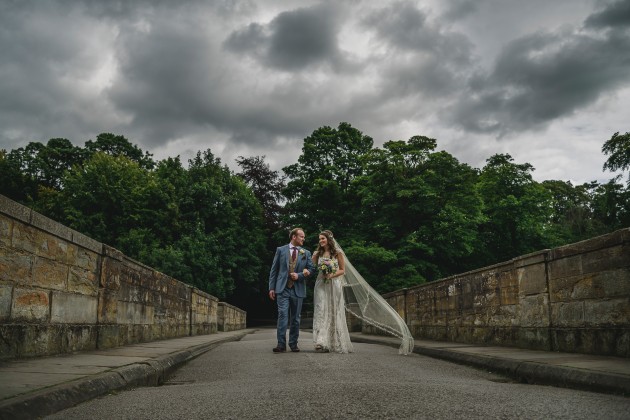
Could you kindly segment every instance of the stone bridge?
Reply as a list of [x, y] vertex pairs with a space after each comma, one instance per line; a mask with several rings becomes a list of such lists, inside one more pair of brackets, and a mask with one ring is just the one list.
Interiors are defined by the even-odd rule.
[[[246, 328], [246, 312], [129, 258], [117, 250], [81, 234], [5, 197], [0, 195], [0, 359], [40, 356], [108, 348], [161, 339], [208, 334]], [[630, 353], [630, 228], [575, 244], [522, 256], [506, 262], [386, 295], [389, 302], [406, 321], [415, 338], [628, 357]], [[348, 316], [351, 331], [375, 332]]]

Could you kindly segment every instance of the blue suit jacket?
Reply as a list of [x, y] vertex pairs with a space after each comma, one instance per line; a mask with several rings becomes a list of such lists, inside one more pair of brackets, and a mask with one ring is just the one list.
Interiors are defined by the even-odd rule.
[[[269, 290], [275, 290], [275, 294], [280, 294], [286, 287], [289, 275], [289, 257], [290, 259], [289, 245], [285, 245], [277, 248], [270, 272], [269, 281]], [[294, 283], [295, 292], [297, 296], [302, 298], [306, 297], [306, 291], [305, 278], [302, 272], [304, 268], [308, 269], [312, 276], [316, 269], [312, 261], [310, 252], [303, 248], [299, 247], [295, 269], [298, 274], [298, 279]]]

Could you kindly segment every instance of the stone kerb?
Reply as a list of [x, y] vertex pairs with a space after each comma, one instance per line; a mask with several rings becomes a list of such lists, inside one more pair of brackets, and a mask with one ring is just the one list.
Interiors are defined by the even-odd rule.
[[246, 312], [241, 309], [224, 302], [218, 302], [218, 308], [217, 323], [219, 331], [231, 331], [246, 328]]

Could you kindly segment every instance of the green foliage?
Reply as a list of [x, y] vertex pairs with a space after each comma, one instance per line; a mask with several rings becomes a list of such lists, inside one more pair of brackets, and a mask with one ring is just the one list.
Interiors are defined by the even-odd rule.
[[[603, 169], [607, 169], [611, 171], [624, 170], [630, 171], [630, 132], [620, 135], [616, 131], [610, 139], [605, 142], [602, 148], [602, 152], [609, 157], [605, 163]], [[630, 184], [630, 172], [628, 175], [628, 181]]]
[[[422, 136], [386, 142], [381, 148], [375, 147], [371, 138], [344, 121], [337, 128], [321, 127], [305, 138], [298, 162], [284, 168], [286, 179], [270, 169], [263, 156], [237, 158], [241, 172], [235, 176], [210, 150], [200, 152], [184, 166], [178, 157], [158, 161], [122, 136], [104, 132], [80, 148], [65, 139], [55, 138], [45, 143], [33, 142], [11, 151], [0, 150], [0, 192], [174, 277], [259, 315], [273, 307], [266, 296], [269, 267], [276, 247], [286, 242], [289, 227], [302, 226], [307, 234], [306, 248], [315, 248], [320, 229], [331, 229], [356, 268], [381, 294], [512, 258], [529, 252], [562, 245], [630, 226], [630, 182], [623, 186], [620, 175], [604, 183], [592, 182], [579, 185], [557, 180], [535, 182], [532, 176], [534, 169], [529, 163], [516, 163], [509, 154], [493, 154], [481, 170], [462, 163], [445, 151], [437, 151], [437, 140]], [[630, 134], [615, 133], [601, 149], [609, 157], [603, 169], [614, 171], [630, 169]]]

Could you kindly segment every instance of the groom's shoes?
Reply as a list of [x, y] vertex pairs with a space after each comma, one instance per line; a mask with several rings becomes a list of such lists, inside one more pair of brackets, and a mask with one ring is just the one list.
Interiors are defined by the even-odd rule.
[[291, 351], [294, 352], [300, 352], [300, 349], [296, 346], [292, 347], [291, 346]]
[[273, 348], [273, 352], [276, 353], [281, 353], [286, 351], [287, 350], [283, 347], [276, 346], [278, 347]]

